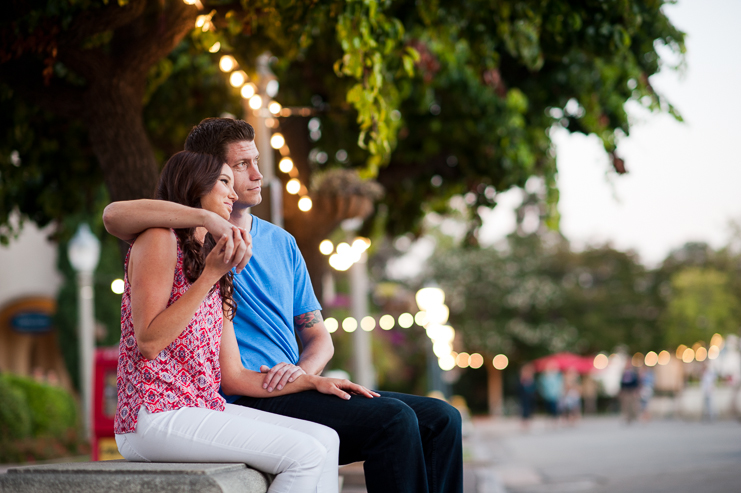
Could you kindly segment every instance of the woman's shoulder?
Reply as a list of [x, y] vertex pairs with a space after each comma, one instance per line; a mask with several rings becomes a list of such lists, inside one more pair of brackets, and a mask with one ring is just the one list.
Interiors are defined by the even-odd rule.
[[141, 253], [145, 252], [149, 255], [154, 254], [168, 255], [177, 256], [177, 250], [178, 242], [174, 231], [164, 228], [150, 228], [140, 234], [136, 239], [131, 250]]

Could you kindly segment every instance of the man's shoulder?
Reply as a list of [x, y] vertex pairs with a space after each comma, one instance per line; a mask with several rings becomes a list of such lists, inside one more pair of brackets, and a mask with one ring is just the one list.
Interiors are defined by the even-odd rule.
[[296, 247], [296, 241], [293, 235], [284, 229], [265, 220], [263, 220], [253, 216], [253, 220], [256, 221], [257, 238], [278, 245], [294, 248]]

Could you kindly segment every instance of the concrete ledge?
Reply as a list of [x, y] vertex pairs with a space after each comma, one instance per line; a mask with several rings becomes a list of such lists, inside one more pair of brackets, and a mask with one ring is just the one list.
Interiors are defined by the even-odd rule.
[[119, 460], [96, 462], [53, 464], [12, 468], [0, 476], [0, 493], [48, 493], [71, 492], [88, 493], [97, 492], [134, 493], [175, 493], [186, 492], [209, 493], [266, 493], [270, 482], [266, 475], [243, 464], [223, 463], [138, 463]]

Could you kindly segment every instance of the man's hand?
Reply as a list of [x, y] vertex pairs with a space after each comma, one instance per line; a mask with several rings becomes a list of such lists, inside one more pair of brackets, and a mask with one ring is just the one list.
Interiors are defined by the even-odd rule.
[[[227, 220], [215, 213], [209, 211], [203, 225], [210, 234], [215, 238], [220, 238], [224, 235], [227, 235], [227, 241], [224, 252], [224, 259], [226, 263], [231, 263], [232, 267], [236, 267], [237, 273], [242, 271], [252, 256], [252, 242], [251, 235], [246, 231], [233, 225]], [[246, 243], [245, 249], [240, 247], [240, 240]]]
[[298, 366], [282, 362], [271, 368], [266, 365], [261, 365], [260, 370], [261, 372], [266, 374], [263, 381], [263, 389], [267, 389], [268, 392], [272, 392], [274, 389], [281, 390], [286, 384], [294, 381], [298, 376], [307, 374], [300, 366]]

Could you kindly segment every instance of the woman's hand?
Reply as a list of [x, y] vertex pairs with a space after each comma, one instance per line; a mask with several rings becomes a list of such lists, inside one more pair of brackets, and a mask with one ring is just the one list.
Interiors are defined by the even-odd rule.
[[[315, 389], [321, 393], [335, 395], [343, 399], [347, 400], [351, 398], [351, 394], [364, 396], [368, 398], [379, 397], [381, 395], [358, 384], [353, 383], [346, 379], [331, 378], [316, 376], [311, 376]], [[309, 377], [308, 375], [303, 375], [298, 378], [304, 378]]]
[[[227, 243], [229, 239], [228, 235], [224, 233], [205, 259], [205, 264], [202, 276], [206, 276], [210, 283], [213, 280], [212, 284], [216, 282], [231, 270], [232, 264], [225, 259]], [[241, 234], [239, 237], [239, 242], [242, 243]]]

